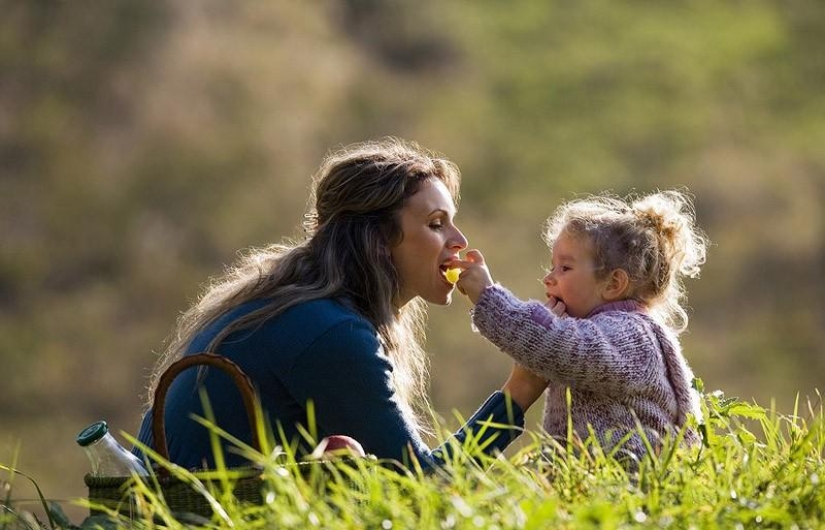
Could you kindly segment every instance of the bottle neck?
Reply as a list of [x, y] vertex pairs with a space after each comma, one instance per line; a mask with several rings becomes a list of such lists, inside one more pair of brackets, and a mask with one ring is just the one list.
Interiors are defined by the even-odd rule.
[[115, 438], [108, 432], [104, 436], [84, 448], [91, 465], [91, 471], [93, 475], [117, 476], [128, 476], [132, 470], [136, 470], [141, 474], [145, 474], [145, 470], [140, 461], [119, 444]]
[[120, 445], [114, 438], [111, 434], [107, 432], [107, 433], [97, 440], [84, 447], [88, 450], [99, 450], [103, 448], [111, 448], [116, 447]]

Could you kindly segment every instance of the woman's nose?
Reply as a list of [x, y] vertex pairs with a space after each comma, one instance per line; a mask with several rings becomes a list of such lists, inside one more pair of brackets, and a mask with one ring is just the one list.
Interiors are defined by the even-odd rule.
[[447, 247], [453, 249], [458, 250], [458, 251], [466, 249], [468, 245], [468, 241], [462, 232], [457, 228], [455, 228], [454, 233], [448, 242]]

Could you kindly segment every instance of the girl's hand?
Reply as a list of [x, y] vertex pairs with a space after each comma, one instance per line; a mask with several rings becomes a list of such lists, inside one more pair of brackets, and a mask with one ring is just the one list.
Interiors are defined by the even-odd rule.
[[543, 378], [531, 372], [517, 363], [514, 363], [509, 377], [502, 389], [503, 392], [511, 396], [512, 400], [519, 405], [522, 411], [526, 411], [542, 394], [547, 385], [547, 381]]
[[566, 306], [562, 301], [557, 298], [553, 296], [549, 296], [547, 301], [543, 305], [552, 312], [555, 316], [560, 317], [564, 317], [568, 316], [566, 312]]
[[480, 251], [474, 249], [468, 251], [465, 255], [465, 259], [456, 261], [450, 266], [462, 269], [462, 272], [456, 284], [460, 292], [468, 296], [471, 302], [475, 305], [483, 290], [490, 286], [494, 283], [489, 270]]

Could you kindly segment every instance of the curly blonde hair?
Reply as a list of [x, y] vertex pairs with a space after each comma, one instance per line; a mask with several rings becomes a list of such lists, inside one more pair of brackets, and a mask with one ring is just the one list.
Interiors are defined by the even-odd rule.
[[645, 305], [658, 318], [678, 334], [687, 328], [688, 316], [684, 306], [686, 295], [683, 281], [684, 277], [698, 277], [701, 266], [705, 261], [708, 241], [704, 233], [696, 226], [694, 209], [690, 195], [681, 190], [666, 190], [642, 196], [632, 195], [622, 198], [604, 194], [569, 201], [558, 208], [547, 221], [544, 237], [550, 248], [561, 233], [583, 238], [591, 244], [597, 278], [602, 279], [616, 269], [624, 269], [630, 280], [630, 297]]

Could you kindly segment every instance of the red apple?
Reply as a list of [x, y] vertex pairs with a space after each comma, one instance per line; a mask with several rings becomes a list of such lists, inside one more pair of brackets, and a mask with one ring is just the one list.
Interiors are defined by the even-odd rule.
[[321, 440], [312, 453], [312, 457], [317, 459], [335, 456], [366, 457], [365, 452], [361, 444], [353, 438], [345, 435], [331, 435]]

